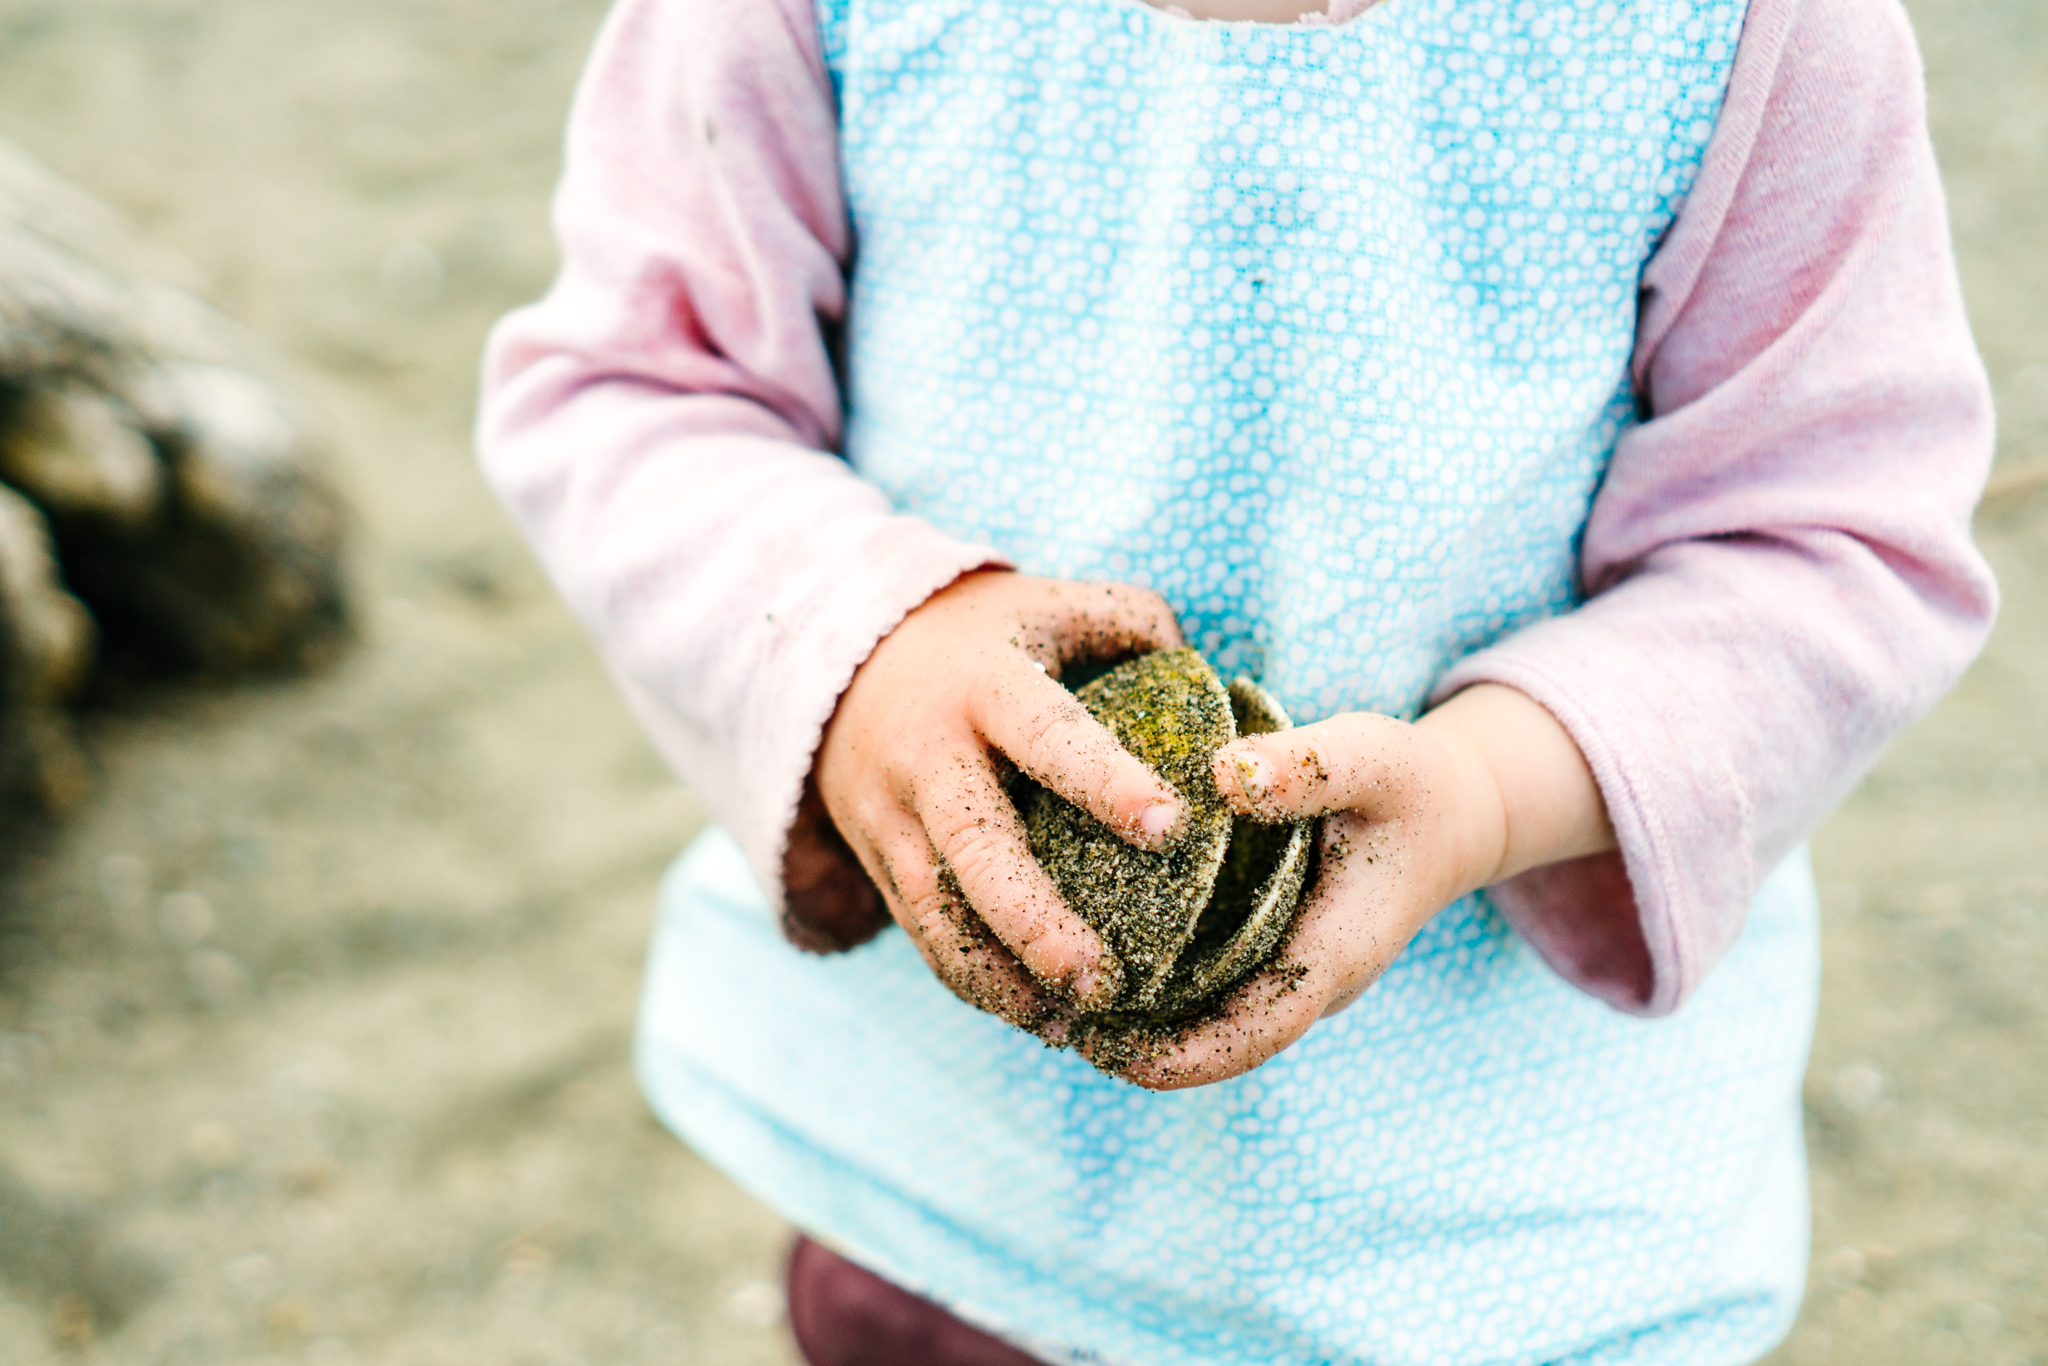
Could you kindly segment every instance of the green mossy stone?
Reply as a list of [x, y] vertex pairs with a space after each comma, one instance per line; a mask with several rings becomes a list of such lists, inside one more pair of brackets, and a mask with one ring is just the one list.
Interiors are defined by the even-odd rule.
[[1074, 911], [1098, 931], [1123, 970], [1123, 986], [1101, 1022], [1115, 1026], [1191, 1019], [1268, 960], [1298, 909], [1315, 822], [1267, 825], [1233, 817], [1213, 782], [1210, 764], [1215, 751], [1238, 736], [1285, 729], [1291, 723], [1276, 702], [1247, 679], [1228, 687], [1196, 650], [1183, 649], [1150, 654], [1116, 667], [1077, 690], [1077, 698], [1115, 733], [1120, 743], [1176, 788], [1188, 805], [1187, 831], [1174, 846], [1157, 855], [1136, 849], [1091, 816], [1044, 789], [1032, 789], [1022, 804], [1030, 844]]

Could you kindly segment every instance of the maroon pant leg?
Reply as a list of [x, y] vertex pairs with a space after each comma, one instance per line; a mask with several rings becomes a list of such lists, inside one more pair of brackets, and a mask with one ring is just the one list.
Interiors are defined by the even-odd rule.
[[920, 1298], [800, 1235], [791, 1251], [787, 1276], [788, 1319], [800, 1351], [810, 1366], [1043, 1366], [1035, 1359], [956, 1318], [937, 1305]]

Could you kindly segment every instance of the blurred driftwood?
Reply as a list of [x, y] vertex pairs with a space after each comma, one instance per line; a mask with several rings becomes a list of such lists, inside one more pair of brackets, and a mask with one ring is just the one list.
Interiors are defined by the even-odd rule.
[[224, 675], [251, 669], [305, 667], [330, 653], [345, 631], [347, 612], [341, 553], [346, 516], [326, 473], [312, 425], [288, 400], [258, 339], [201, 300], [188, 266], [141, 240], [107, 210], [0, 140], [0, 793], [59, 807], [78, 789], [80, 768], [63, 713], [100, 657], [143, 672]]

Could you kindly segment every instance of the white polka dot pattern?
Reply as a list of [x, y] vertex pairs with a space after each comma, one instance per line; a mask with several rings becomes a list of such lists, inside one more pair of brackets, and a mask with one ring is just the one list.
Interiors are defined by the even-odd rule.
[[1301, 718], [1361, 707], [1412, 715], [1450, 661], [1573, 600], [1576, 534], [1632, 401], [1626, 381], [1637, 274], [1693, 176], [1720, 98], [1741, 12], [1731, 4], [1394, 1], [1341, 28], [1187, 23], [1126, 0], [863, 0], [825, 12], [825, 37], [841, 94], [846, 179], [859, 243], [850, 340], [849, 457], [906, 508], [1054, 575], [1132, 580], [1161, 590], [1220, 669], [1253, 672]]
[[[1635, 416], [1626, 380], [1637, 276], [1694, 173], [1726, 80], [1740, 9], [1672, 0], [1387, 0], [1348, 26], [1288, 29], [1178, 21], [1129, 0], [825, 0], [820, 23], [841, 101], [846, 179], [859, 240], [850, 341], [849, 457], [904, 506], [1050, 574], [1132, 580], [1159, 588], [1222, 667], [1255, 673], [1304, 718], [1360, 707], [1412, 714], [1447, 663], [1518, 625], [1572, 605], [1575, 541], [1617, 435]], [[1806, 1230], [1798, 1090], [1817, 983], [1811, 877], [1797, 857], [1767, 880], [1743, 937], [1679, 1018], [1628, 1020], [1567, 987], [1476, 897], [1442, 913], [1359, 1003], [1247, 1077], [1159, 1096], [1111, 1080], [950, 998], [899, 934], [840, 958], [807, 958], [784, 945], [734, 845], [715, 831], [671, 875], [643, 1008], [639, 1071], [657, 1110], [694, 1145], [801, 1225], [1055, 1361], [1141, 1363], [1651, 1363], [1726, 1366], [1755, 1359], [1788, 1325], [1802, 1282]]]
[[1261, 1068], [1231, 1082], [1158, 1096], [1115, 1081], [950, 997], [899, 933], [841, 957], [807, 957], [786, 946], [731, 839], [713, 831], [670, 874], [642, 1007], [637, 1070], [656, 1111], [703, 1154], [800, 1226], [839, 1243], [886, 1275], [1014, 1337], [1048, 1360], [1162, 1366], [1363, 1362], [1423, 1366], [1569, 1362], [1728, 1366], [1754, 1361], [1789, 1327], [1803, 1283], [1807, 1228], [1799, 1089], [1817, 991], [1818, 945], [1810, 871], [1797, 856], [1765, 882], [1744, 934], [1681, 1015], [1652, 1024], [1623, 1017], [1565, 985], [1477, 899], [1443, 912], [1361, 1001]]

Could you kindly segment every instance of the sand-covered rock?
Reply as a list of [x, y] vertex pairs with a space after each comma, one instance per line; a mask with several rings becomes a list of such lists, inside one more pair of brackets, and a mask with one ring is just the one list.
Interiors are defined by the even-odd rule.
[[1196, 650], [1182, 649], [1144, 655], [1083, 684], [1075, 694], [1124, 746], [1174, 786], [1189, 807], [1185, 832], [1175, 844], [1158, 854], [1136, 849], [1087, 813], [1040, 787], [1027, 794], [1023, 807], [1030, 843], [1072, 908], [1102, 935], [1122, 973], [1122, 990], [1100, 1024], [1107, 1028], [1188, 1020], [1219, 1003], [1231, 987], [1268, 962], [1298, 909], [1312, 847], [1313, 821], [1268, 825], [1233, 816], [1213, 781], [1210, 765], [1216, 751], [1239, 736], [1284, 730], [1292, 724], [1279, 703], [1246, 677], [1226, 685]]

